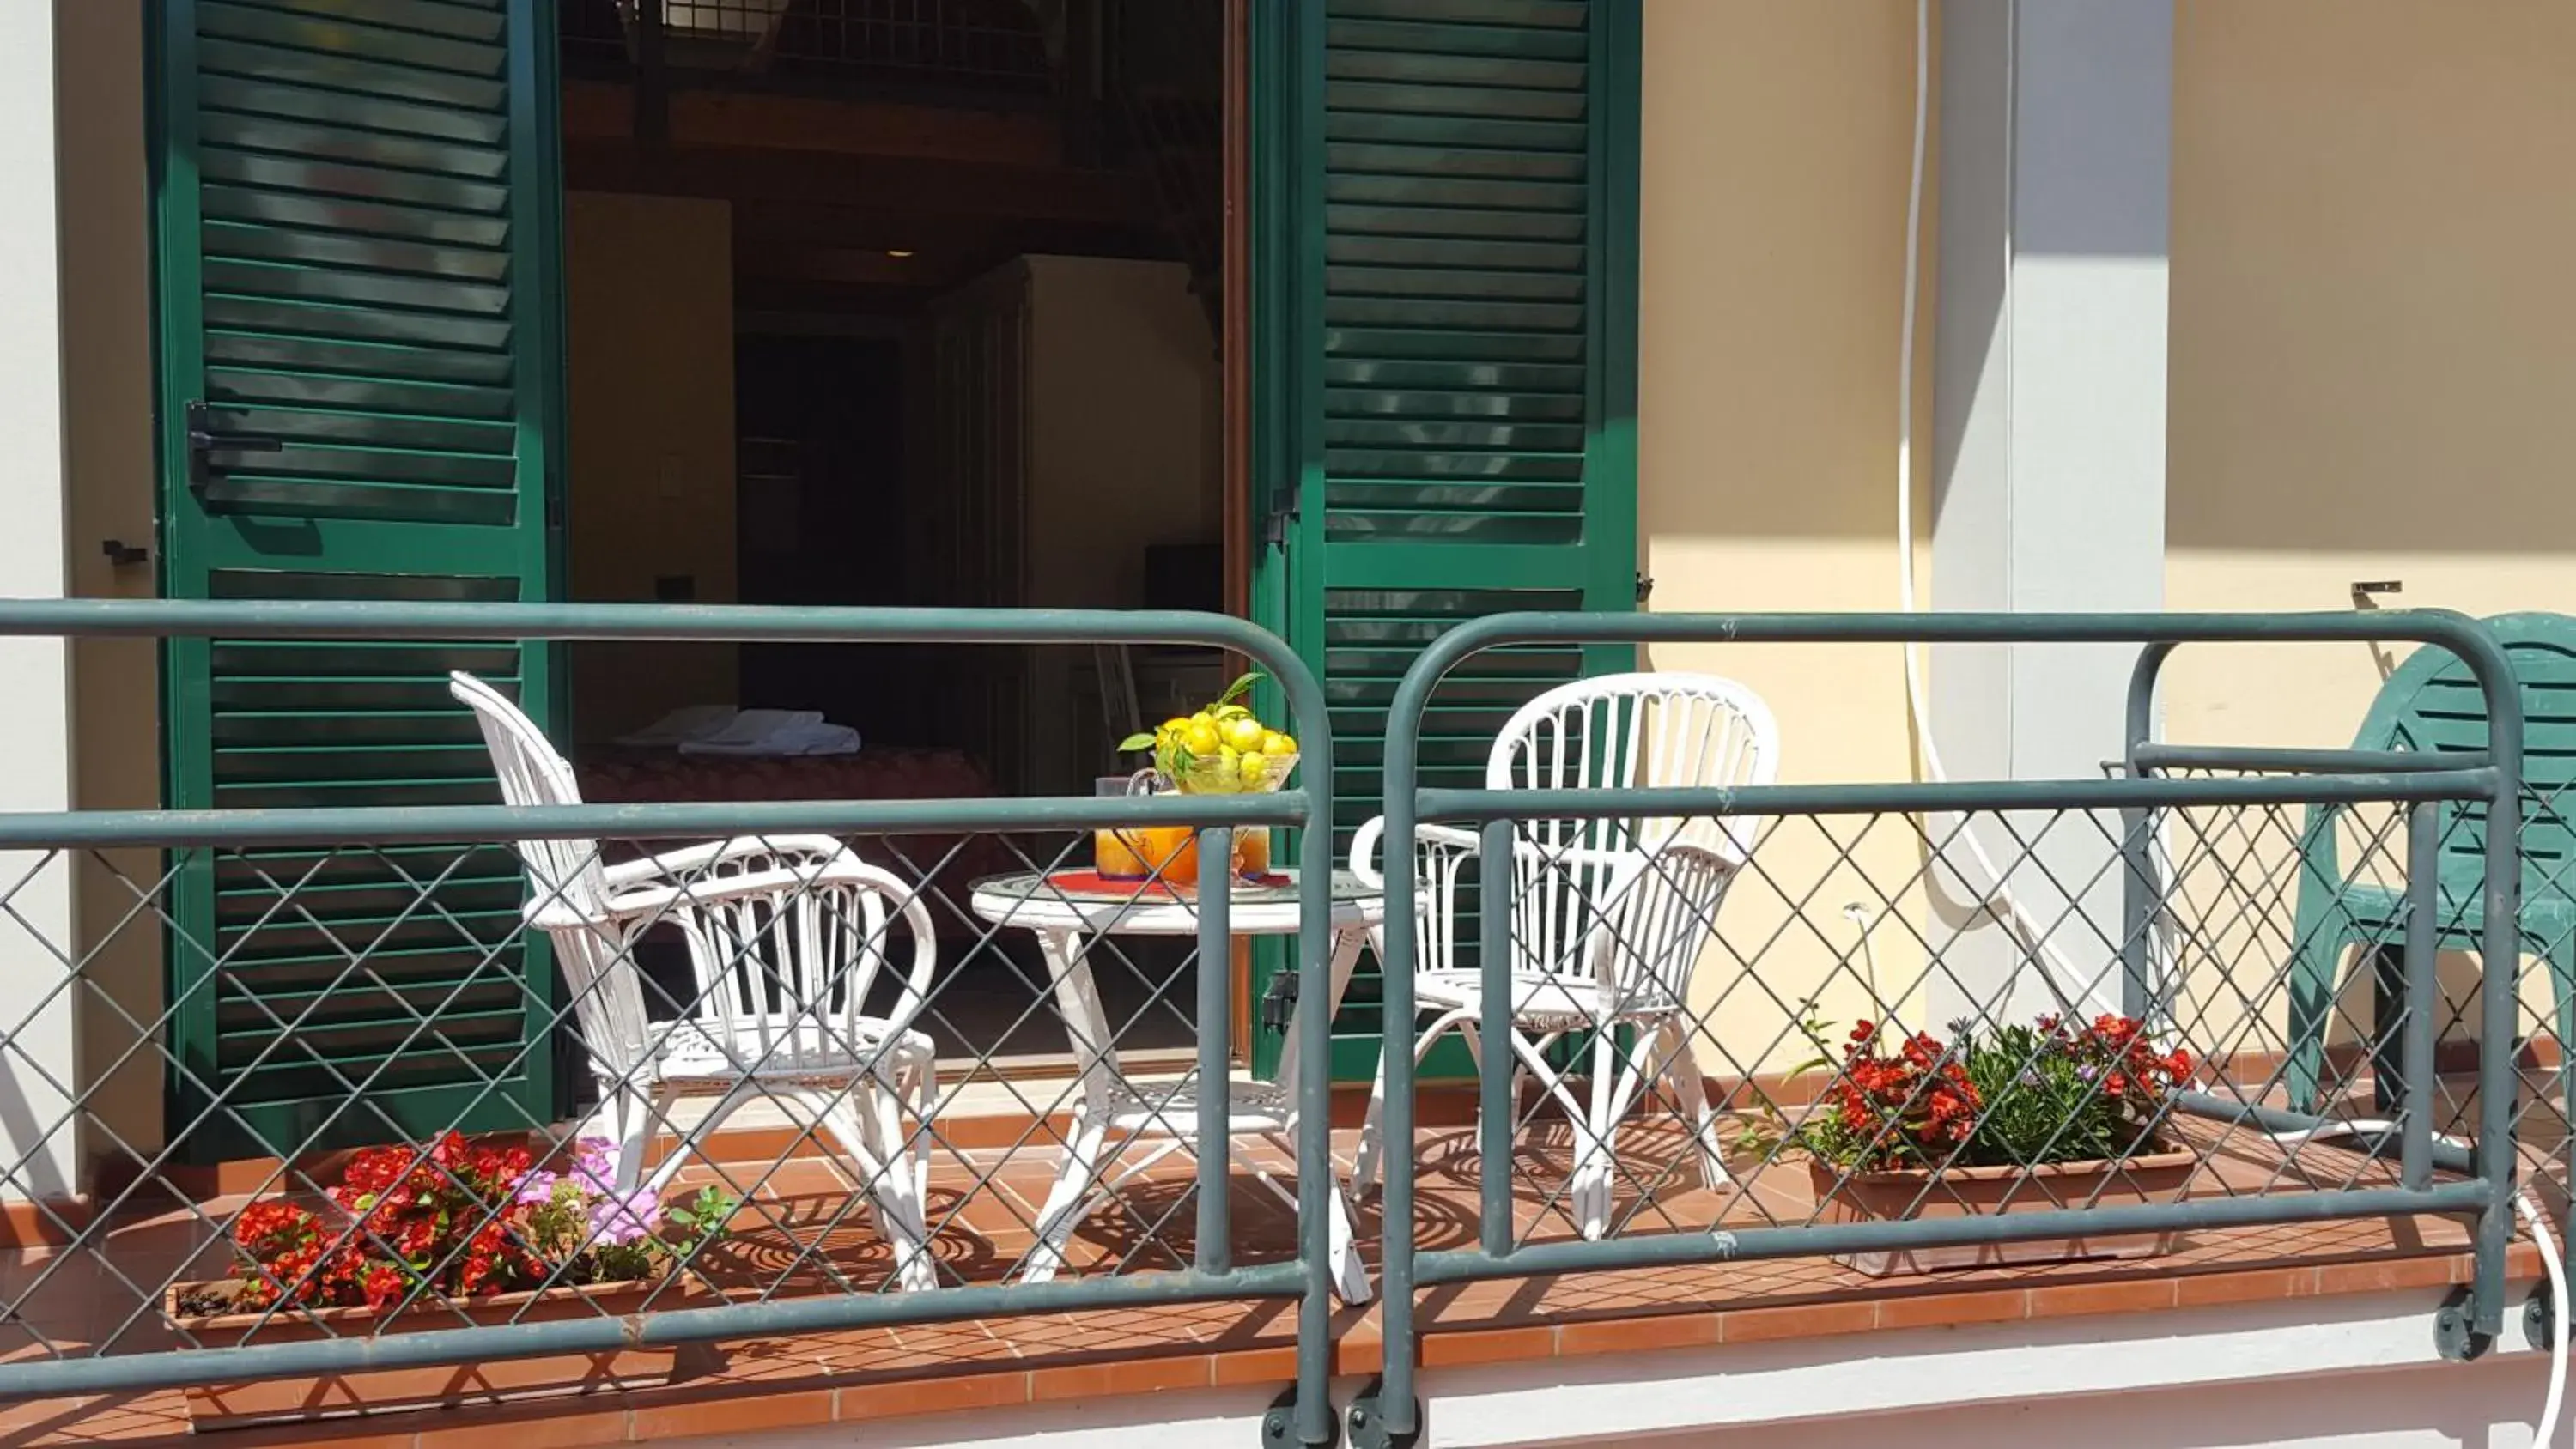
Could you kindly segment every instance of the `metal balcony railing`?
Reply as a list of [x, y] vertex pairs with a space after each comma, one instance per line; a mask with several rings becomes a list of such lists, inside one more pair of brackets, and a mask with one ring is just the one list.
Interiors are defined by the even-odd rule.
[[[1408, 670], [1387, 725], [1385, 841], [1388, 911], [1385, 1033], [1401, 1043], [1428, 1019], [1460, 1021], [1480, 1039], [1478, 1128], [1470, 1142], [1386, 1153], [1385, 1378], [1350, 1411], [1356, 1444], [1416, 1443], [1417, 1291], [1482, 1279], [1646, 1269], [1744, 1272], [1776, 1260], [1827, 1257], [1863, 1272], [2165, 1250], [2180, 1236], [2351, 1219], [2467, 1220], [2476, 1273], [2436, 1325], [2448, 1353], [2472, 1358], [2500, 1328], [2518, 1173], [2561, 1160], [2566, 1126], [2527, 1101], [2518, 1051], [2555, 1036], [2568, 989], [2544, 971], [2529, 1003], [2517, 965], [2526, 944], [2515, 927], [2523, 710], [2504, 653], [2478, 624], [2453, 616], [1661, 616], [1521, 614], [1481, 619], [1441, 637]], [[1707, 787], [1618, 766], [1673, 753], [1667, 726], [1645, 712], [1544, 735], [1554, 759], [1499, 789], [1432, 788], [1422, 761], [1442, 683], [1525, 647], [1615, 643], [2129, 646], [2140, 650], [2123, 768], [2111, 779]], [[2437, 753], [2168, 749], [2150, 739], [2154, 682], [2177, 644], [2401, 639], [2456, 653], [2481, 687], [2490, 732], [2482, 750]], [[2381, 960], [2379, 1010], [2358, 1012], [2299, 985], [2297, 927], [2328, 932], [2312, 902], [2353, 900], [2356, 886], [2403, 901], [2394, 913], [2334, 923]], [[2433, 942], [2476, 907], [2484, 968], [2446, 995]], [[1415, 1143], [1413, 1054], [1388, 1053], [1383, 1132], [1392, 1143]], [[2329, 810], [2345, 838], [2338, 877], [2320, 879], [2299, 818], [2305, 808]], [[1475, 1189], [1474, 1229], [1442, 1233], [1417, 1205]], [[2472, 856], [2475, 902], [2435, 884], [2449, 854]], [[2441, 1074], [2438, 1043], [2474, 1040], [2466, 1083]], [[2540, 1158], [2517, 1152], [2517, 1129], [2539, 1139]]]
[[[1651, 1283], [1618, 1303], [1698, 1309], [1764, 1292], [1857, 1293], [1944, 1265], [2163, 1252], [2259, 1262], [2335, 1232], [2343, 1255], [2456, 1250], [2475, 1270], [2437, 1327], [2467, 1357], [2500, 1328], [2513, 1195], [2537, 1192], [2564, 1218], [2569, 996], [2555, 915], [2521, 912], [2529, 798], [2520, 695], [2490, 633], [2453, 616], [1496, 616], [1442, 635], [1405, 675], [1384, 735], [1384, 823], [1334, 859], [1334, 709], [1355, 717], [1277, 637], [1207, 615], [669, 606], [0, 601], [0, 635], [201, 641], [225, 668], [209, 749], [224, 809], [0, 814], [0, 1164], [39, 1237], [0, 1273], [0, 1398], [220, 1386], [1102, 1310], [1294, 1299], [1296, 1380], [1264, 1442], [1423, 1443], [1413, 1370], [1441, 1288], [1487, 1278]], [[1303, 749], [1289, 789], [1268, 795], [577, 804], [542, 732], [514, 733], [510, 658], [523, 696], [554, 646], [602, 640], [982, 646], [1176, 643], [1246, 656], [1267, 674]], [[1489, 741], [1515, 727], [1511, 649], [1625, 642], [1812, 646], [1824, 678], [1834, 649], [1913, 642], [2137, 650], [2140, 664], [2109, 779], [1701, 785], [1667, 768], [1674, 696], [1535, 730], [1510, 788], [1466, 789]], [[2411, 640], [2466, 661], [2488, 722], [2482, 746], [2438, 752], [2181, 748], [2152, 740], [2154, 686], [2175, 645]], [[1219, 891], [1168, 889], [1189, 840], [1202, 874], [1248, 830], [1292, 831], [1294, 869]], [[1337, 1343], [1374, 1289], [1385, 1332], [1384, 1380], [1338, 1416], [1325, 1394]], [[1331, 1125], [1333, 1048], [1379, 1032], [1390, 1042], [1367, 1126]], [[1465, 1030], [1475, 1125], [1424, 1112], [1438, 1064], [1407, 1049], [1430, 1026]], [[1292, 1019], [1289, 1084], [1254, 1082], [1232, 1063], [1246, 1019]], [[1288, 979], [1254, 1009], [1230, 970], [1239, 936], [1293, 937]], [[1143, 880], [1090, 880], [1099, 831], [1142, 842]], [[1382, 952], [1382, 1002], [1324, 1010]], [[67, 876], [82, 902], [72, 930], [31, 903]], [[1341, 1164], [1385, 1183], [1381, 1211], [1352, 1213]], [[1063, 1054], [1052, 1075], [993, 1059], [1042, 1038]], [[405, 803], [313, 804], [355, 781]], [[259, 693], [288, 660], [306, 663], [294, 700]], [[2346, 941], [2372, 968], [2337, 975]]]
[[[1312, 673], [1271, 635], [1217, 616], [902, 610], [104, 601], [0, 604], [1, 634], [217, 640], [219, 648], [414, 645], [413, 674], [352, 677], [330, 729], [349, 751], [400, 747], [409, 775], [491, 779], [472, 701], [517, 803], [22, 814], [0, 817], [11, 894], [74, 866], [118, 905], [102, 938], [56, 940], [22, 910], [14, 979], [0, 1070], [18, 1105], [6, 1176], [57, 1240], [4, 1295], [21, 1346], [0, 1365], [0, 1397], [68, 1395], [580, 1354], [843, 1328], [1260, 1297], [1300, 1299], [1301, 1389], [1275, 1431], [1283, 1441], [1325, 1442], [1330, 1169], [1297, 1172], [1294, 1233], [1253, 1254], [1234, 1213], [1236, 1162], [1274, 1174], [1331, 1161], [1321, 1066], [1290, 1096], [1232, 1080], [1228, 1022], [1232, 917], [1286, 910], [1308, 999], [1325, 1000], [1334, 914], [1329, 832], [1309, 832], [1299, 871], [1266, 908], [1211, 892], [1181, 928], [1189, 959], [1148, 961], [1125, 950], [1123, 914], [1159, 912], [1176, 838], [1124, 907], [1051, 886], [1048, 873], [1091, 863], [1095, 830], [1192, 838], [1210, 861], [1230, 858], [1238, 829], [1296, 827], [1330, 811], [1331, 725]], [[1279, 794], [604, 806], [575, 803], [541, 736], [505, 741], [516, 707], [442, 673], [449, 647], [477, 640], [1197, 645], [1247, 656], [1272, 678], [1308, 751], [1300, 780]], [[1071, 1081], [1030, 1083], [953, 1060], [1000, 1033], [970, 1021], [954, 958], [994, 957], [1025, 916], [1078, 923], [1016, 1003], [1020, 1019], [1056, 1012], [1087, 1068]], [[724, 1160], [685, 1087], [776, 1105], [793, 1135], [747, 1167]], [[1115, 1067], [1120, 1041], [1155, 1017], [1179, 1020], [1196, 1064], [1178, 1083], [1132, 1081]], [[943, 1136], [976, 1083], [1012, 1094], [1020, 1139], [999, 1152]], [[1066, 1113], [1104, 1128], [1040, 1210], [1002, 1182], [1012, 1166], [1065, 1163]], [[1018, 879], [949, 885], [942, 867], [964, 836], [990, 836], [1015, 853]], [[209, 1147], [261, 1172], [251, 1191], [210, 1198], [182, 1170]], [[110, 1169], [85, 1205], [42, 1186], [70, 1141]], [[67, 1014], [104, 1050], [68, 1073], [37, 1044]], [[169, 1084], [166, 1121], [110, 1105], [137, 1078]], [[1191, 1176], [1138, 1177], [1133, 1165], [1176, 1137]], [[1087, 1252], [1060, 1208], [1106, 1191]], [[1298, 1042], [1301, 1063], [1322, 1063], [1327, 1022], [1314, 1012]], [[837, 1187], [793, 1189], [818, 1156], [840, 1174]], [[244, 693], [218, 718], [239, 733], [260, 703]], [[644, 951], [657, 936], [679, 938], [678, 970]], [[1171, 997], [1196, 962], [1194, 1000]]]

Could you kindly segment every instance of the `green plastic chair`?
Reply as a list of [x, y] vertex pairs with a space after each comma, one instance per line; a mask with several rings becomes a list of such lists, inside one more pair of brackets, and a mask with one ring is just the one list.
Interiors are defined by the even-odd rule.
[[[2526, 720], [2520, 930], [2524, 952], [2546, 959], [2552, 975], [2559, 1041], [2576, 1042], [2576, 826], [2576, 621], [2576, 617], [2530, 611], [2485, 620], [2507, 653], [2519, 685]], [[2317, 1111], [2323, 1073], [2324, 1039], [2337, 995], [2337, 971], [2347, 946], [2363, 945], [2365, 957], [2391, 960], [2402, 947], [2406, 915], [2402, 891], [2346, 881], [2335, 826], [2344, 806], [2311, 806], [2302, 831], [2291, 984], [2289, 1088], [2298, 1110]], [[2354, 749], [2460, 751], [2484, 749], [2487, 733], [2484, 695], [2465, 664], [2445, 649], [2419, 648], [2383, 683], [2353, 743]], [[2476, 949], [2483, 930], [2484, 806], [2442, 805], [2436, 920], [2436, 949]], [[2392, 1041], [2376, 1042], [2379, 1111], [2393, 1106], [2397, 1052]], [[2380, 967], [2375, 1011], [2394, 1014], [2395, 982]], [[2388, 875], [2402, 875], [2405, 847], [2402, 826], [2388, 840]], [[2576, 1070], [2561, 1069], [2570, 1120], [2576, 1120]]]

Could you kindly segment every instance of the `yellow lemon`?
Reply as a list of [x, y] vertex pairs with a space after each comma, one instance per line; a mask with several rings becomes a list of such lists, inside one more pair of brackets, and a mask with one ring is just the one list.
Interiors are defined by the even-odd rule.
[[1189, 722], [1182, 732], [1181, 743], [1192, 756], [1211, 755], [1217, 753], [1222, 743], [1217, 726], [1212, 722], [1202, 719]]
[[1265, 731], [1261, 751], [1264, 755], [1272, 757], [1284, 757], [1295, 753], [1295, 745], [1293, 739], [1286, 735], [1275, 731]]
[[1271, 761], [1264, 755], [1257, 753], [1246, 753], [1240, 756], [1239, 765], [1240, 777], [1245, 786], [1264, 786], [1269, 778]]
[[1176, 736], [1185, 730], [1190, 722], [1186, 717], [1174, 717], [1164, 721], [1157, 733], [1168, 736]]
[[1224, 727], [1224, 742], [1239, 752], [1250, 754], [1262, 753], [1269, 733], [1257, 719], [1244, 715], [1228, 721]]

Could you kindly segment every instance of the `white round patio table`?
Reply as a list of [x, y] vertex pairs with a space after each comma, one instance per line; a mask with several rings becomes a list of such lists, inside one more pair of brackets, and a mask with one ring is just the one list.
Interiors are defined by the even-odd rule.
[[[1022, 1269], [1024, 1281], [1045, 1281], [1056, 1275], [1073, 1232], [1101, 1198], [1174, 1151], [1194, 1152], [1199, 1136], [1196, 1069], [1174, 1082], [1137, 1083], [1124, 1073], [1088, 959], [1090, 944], [1108, 936], [1195, 936], [1200, 928], [1197, 892], [1157, 886], [1029, 872], [978, 880], [971, 888], [971, 909], [990, 923], [1031, 930], [1039, 941], [1080, 1074], [1065, 1160], [1038, 1221], [1037, 1242]], [[1297, 1053], [1284, 1052], [1276, 1083], [1232, 1081], [1228, 1095], [1228, 1135], [1268, 1141], [1296, 1160]], [[1337, 1010], [1357, 960], [1384, 920], [1384, 892], [1347, 871], [1335, 871], [1330, 890], [1332, 948], [1328, 1010]], [[1297, 874], [1285, 871], [1265, 883], [1234, 882], [1227, 923], [1235, 937], [1294, 936], [1302, 923]], [[1344, 1187], [1336, 1175], [1332, 1183], [1331, 1256], [1336, 1293], [1346, 1303], [1366, 1303], [1373, 1293], [1356, 1251]], [[1154, 1141], [1156, 1149], [1102, 1180], [1129, 1146]], [[1254, 1176], [1295, 1210], [1295, 1193], [1255, 1165]], [[1297, 1016], [1292, 1013], [1286, 1040], [1297, 1042]], [[1231, 962], [1200, 962], [1200, 969], [1230, 969]], [[1308, 1009], [1301, 994], [1294, 1012]]]

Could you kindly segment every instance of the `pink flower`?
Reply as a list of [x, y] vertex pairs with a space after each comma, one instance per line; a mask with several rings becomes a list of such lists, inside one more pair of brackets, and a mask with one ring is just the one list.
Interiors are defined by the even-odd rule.
[[583, 1138], [576, 1145], [575, 1170], [586, 1180], [585, 1187], [598, 1193], [614, 1191], [621, 1154], [617, 1145], [604, 1138]]
[[628, 1245], [650, 1236], [653, 1222], [660, 1213], [658, 1194], [650, 1188], [640, 1188], [622, 1198], [612, 1195], [602, 1197], [590, 1205], [590, 1226], [598, 1245]]

